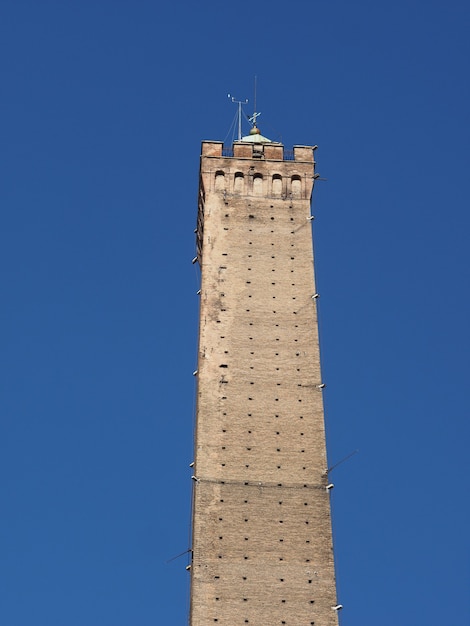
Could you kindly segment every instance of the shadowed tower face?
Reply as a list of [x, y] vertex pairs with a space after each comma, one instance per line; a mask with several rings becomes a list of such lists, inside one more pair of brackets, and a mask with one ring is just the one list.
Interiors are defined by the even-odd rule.
[[314, 178], [313, 147], [294, 146], [293, 154], [263, 137], [256, 131], [235, 144], [228, 154], [220, 142], [202, 142], [197, 239], [198, 257], [202, 272], [199, 341], [197, 411], [195, 446], [190, 626], [282, 626], [338, 626], [332, 542], [319, 350], [310, 213], [310, 201]]

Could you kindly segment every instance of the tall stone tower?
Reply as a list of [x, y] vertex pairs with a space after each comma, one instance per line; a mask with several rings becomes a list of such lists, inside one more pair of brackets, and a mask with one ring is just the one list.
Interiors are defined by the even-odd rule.
[[199, 339], [197, 409], [195, 443], [190, 626], [338, 626], [328, 483], [317, 318], [317, 303], [314, 278], [310, 202], [314, 179], [314, 147], [297, 146], [289, 153], [281, 144], [267, 140], [256, 127], [227, 151], [219, 141], [202, 142], [197, 230], [197, 253], [202, 272]]

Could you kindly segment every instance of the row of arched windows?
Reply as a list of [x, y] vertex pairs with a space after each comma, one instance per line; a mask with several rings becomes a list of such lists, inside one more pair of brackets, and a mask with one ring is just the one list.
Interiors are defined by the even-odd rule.
[[[272, 175], [269, 179], [264, 177], [260, 172], [253, 175], [252, 192], [255, 195], [269, 195], [282, 197], [283, 193], [290, 194], [294, 197], [301, 197], [302, 185], [301, 177], [297, 175], [292, 176], [284, 183], [290, 187], [283, 190], [283, 177], [279, 174]], [[233, 190], [227, 189], [227, 183], [225, 174], [221, 169], [215, 173], [215, 191], [231, 191], [236, 194], [246, 193], [247, 191], [245, 176], [242, 172], [235, 172], [233, 179]]]

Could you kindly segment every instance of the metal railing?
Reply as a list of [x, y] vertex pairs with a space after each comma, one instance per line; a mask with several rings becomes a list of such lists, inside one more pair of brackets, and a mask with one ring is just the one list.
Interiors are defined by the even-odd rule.
[[[283, 160], [290, 161], [294, 161], [295, 159], [294, 149], [285, 149], [284, 147], [283, 154]], [[233, 157], [234, 155], [233, 146], [226, 146], [224, 145], [222, 149], [222, 156], [225, 157]]]

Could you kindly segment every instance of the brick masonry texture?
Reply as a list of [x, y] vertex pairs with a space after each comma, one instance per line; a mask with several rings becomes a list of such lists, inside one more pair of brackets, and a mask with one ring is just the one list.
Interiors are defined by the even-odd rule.
[[204, 141], [201, 160], [198, 225], [198, 255], [202, 273], [200, 315], [197, 409], [195, 448], [192, 558], [190, 626], [280, 626], [337, 626], [336, 597], [325, 440], [316, 306], [311, 228], [309, 218], [314, 169], [312, 148], [297, 147], [294, 161], [282, 160], [282, 147], [233, 146], [244, 157], [222, 157], [221, 143]]

